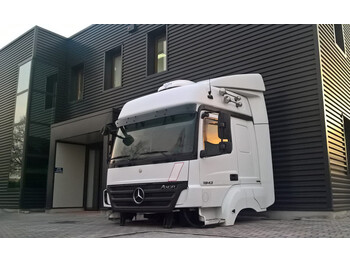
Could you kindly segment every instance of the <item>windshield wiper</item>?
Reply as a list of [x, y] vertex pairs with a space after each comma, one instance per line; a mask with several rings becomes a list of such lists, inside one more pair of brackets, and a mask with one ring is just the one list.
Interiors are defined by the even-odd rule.
[[165, 154], [170, 151], [164, 151], [166, 150], [160, 151], [161, 150], [157, 151], [152, 151], [139, 154], [141, 155], [145, 155], [159, 153], [163, 154], [163, 155], [168, 157], [170, 155]]
[[[148, 155], [152, 154], [161, 153], [166, 159], [166, 161], [173, 161], [173, 157], [171, 155], [165, 154], [169, 152], [170, 151], [162, 150], [164, 151], [160, 150], [158, 151], [154, 151], [146, 152], [139, 155]], [[158, 161], [154, 162], [155, 163]]]
[[123, 156], [119, 156], [112, 158], [111, 159], [111, 160], [116, 159], [125, 158], [126, 157], [130, 157], [130, 155], [121, 155]]

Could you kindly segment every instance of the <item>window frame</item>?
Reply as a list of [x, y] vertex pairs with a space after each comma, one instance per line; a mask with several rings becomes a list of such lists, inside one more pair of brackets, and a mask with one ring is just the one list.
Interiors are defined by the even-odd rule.
[[[104, 75], [103, 80], [104, 78], [103, 91], [107, 92], [111, 90], [115, 90], [123, 87], [123, 47], [124, 46], [120, 45], [118, 46], [105, 52], [104, 55]], [[113, 71], [115, 58], [116, 56], [120, 56], [121, 63], [120, 76], [120, 85], [118, 86], [114, 86], [114, 76]]]
[[[146, 58], [147, 56], [147, 76], [149, 76], [161, 74], [168, 72], [169, 68], [168, 67], [168, 56], [169, 52], [168, 37], [168, 29], [167, 25], [164, 25], [151, 31], [147, 33]], [[156, 49], [156, 40], [164, 36], [165, 38], [166, 45], [165, 64], [165, 70], [158, 72], [157, 73], [156, 66], [157, 68]]]

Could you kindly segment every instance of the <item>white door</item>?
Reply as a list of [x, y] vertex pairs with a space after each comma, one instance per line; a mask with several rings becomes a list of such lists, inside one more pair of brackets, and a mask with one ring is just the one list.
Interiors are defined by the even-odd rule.
[[83, 207], [84, 185], [85, 159], [85, 154], [86, 148], [84, 145], [80, 145], [64, 143], [57, 143], [56, 150], [55, 173], [54, 180], [53, 203], [53, 208], [64, 208]]
[[241, 184], [248, 184], [260, 182], [259, 166], [256, 140], [253, 122], [241, 119], [231, 117], [231, 131], [232, 129], [234, 143], [236, 148], [238, 165], [238, 173]]

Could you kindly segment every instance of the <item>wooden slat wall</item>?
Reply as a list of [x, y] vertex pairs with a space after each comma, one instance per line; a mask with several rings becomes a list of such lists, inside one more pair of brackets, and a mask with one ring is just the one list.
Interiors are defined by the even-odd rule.
[[318, 25], [321, 67], [324, 95], [325, 115], [325, 119], [327, 130], [327, 141], [330, 166], [333, 206], [334, 210], [350, 210], [350, 176], [348, 173], [348, 163], [346, 157], [346, 151], [343, 120], [343, 114], [350, 118], [350, 29], [350, 25], [343, 25], [344, 38], [345, 42], [345, 53], [338, 47], [335, 41], [334, 29], [334, 25]]

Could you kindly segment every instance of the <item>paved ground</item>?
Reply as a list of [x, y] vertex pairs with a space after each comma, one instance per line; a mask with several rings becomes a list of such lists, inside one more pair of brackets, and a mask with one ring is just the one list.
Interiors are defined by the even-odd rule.
[[65, 213], [26, 213], [12, 212], [0, 210], [0, 238], [7, 238], [85, 238], [106, 238], [110, 237], [135, 238], [200, 238], [204, 237], [225, 238], [338, 238], [350, 238], [350, 216], [334, 219], [318, 218], [320, 219], [312, 218], [296, 220], [275, 220], [258, 217], [243, 217], [239, 218], [235, 225], [227, 227], [219, 226], [211, 228], [193, 228], [183, 227], [176, 224], [170, 229], [163, 228], [161, 224], [155, 222], [145, 221], [135, 221], [127, 223], [125, 226], [120, 226], [118, 220], [108, 220], [106, 212], [86, 212], [82, 211]]

